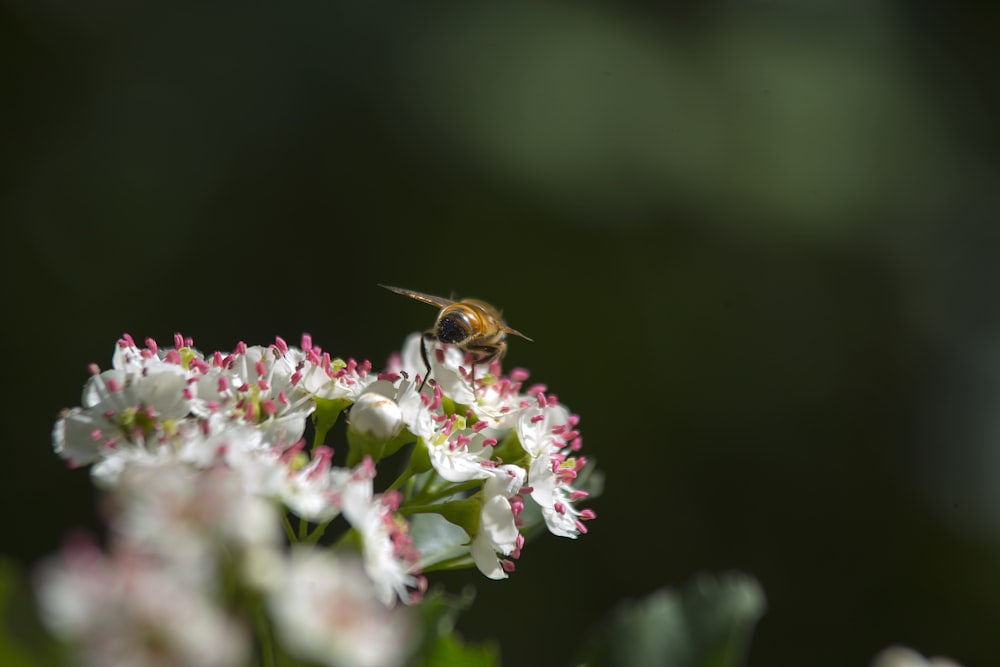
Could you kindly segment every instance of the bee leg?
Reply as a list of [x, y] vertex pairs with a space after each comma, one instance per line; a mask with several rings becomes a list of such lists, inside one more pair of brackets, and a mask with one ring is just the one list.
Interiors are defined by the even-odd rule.
[[496, 345], [469, 346], [467, 350], [472, 353], [473, 357], [471, 365], [471, 378], [473, 393], [475, 397], [477, 388], [475, 382], [475, 366], [481, 364], [489, 364], [502, 357], [506, 349], [506, 343], [502, 342]]
[[421, 391], [428, 379], [431, 371], [431, 366], [427, 350], [427, 345], [428, 339], [437, 340], [433, 330], [428, 330], [422, 335], [421, 342], [421, 356], [426, 368], [425, 373], [419, 386], [417, 391]]

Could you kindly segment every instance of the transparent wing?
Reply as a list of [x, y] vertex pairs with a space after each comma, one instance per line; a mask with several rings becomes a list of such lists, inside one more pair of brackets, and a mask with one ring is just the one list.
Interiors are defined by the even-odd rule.
[[453, 300], [442, 297], [432, 295], [415, 291], [387, 285], [379, 284], [379, 286], [398, 294], [403, 295], [422, 302], [442, 308], [454, 304]]

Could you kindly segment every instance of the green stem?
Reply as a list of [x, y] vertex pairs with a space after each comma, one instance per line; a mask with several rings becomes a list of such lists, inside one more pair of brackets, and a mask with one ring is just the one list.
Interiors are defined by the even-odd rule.
[[262, 600], [256, 605], [255, 614], [255, 622], [258, 639], [260, 645], [261, 659], [261, 667], [276, 667], [276, 662], [275, 649], [272, 638], [270, 624], [264, 610], [264, 606]]
[[294, 530], [292, 526], [287, 511], [282, 513], [283, 526], [287, 537], [291, 543], [295, 543], [297, 540]]
[[327, 521], [318, 525], [307, 537], [306, 540], [309, 544], [316, 544], [323, 535], [327, 527], [330, 525], [331, 521]]
[[[410, 500], [420, 505], [426, 505], [435, 501], [454, 495], [463, 491], [479, 487], [483, 484], [484, 480], [470, 480], [465, 482], [452, 484], [452, 482], [442, 487], [431, 489], [427, 488], [428, 484]], [[400, 512], [404, 513], [408, 506], [404, 504], [404, 507], [400, 508]]]
[[306, 540], [308, 536], [308, 522], [304, 519], [300, 518], [299, 522], [298, 537], [297, 541], [302, 542]]

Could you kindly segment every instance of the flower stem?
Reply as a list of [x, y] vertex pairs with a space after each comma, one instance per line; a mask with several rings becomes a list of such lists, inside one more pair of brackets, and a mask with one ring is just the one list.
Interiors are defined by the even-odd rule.
[[261, 667], [276, 667], [276, 661], [275, 648], [272, 640], [270, 624], [264, 610], [263, 600], [256, 605], [254, 614], [255, 620], [256, 632], [260, 647], [261, 661]]

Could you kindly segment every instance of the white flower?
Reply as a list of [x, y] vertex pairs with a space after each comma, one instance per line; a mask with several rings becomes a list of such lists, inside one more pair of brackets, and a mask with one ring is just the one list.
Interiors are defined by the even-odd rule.
[[[431, 370], [429, 374], [442, 389], [445, 396], [462, 405], [469, 405], [475, 402], [470, 373], [472, 364], [465, 364], [465, 353], [457, 347], [440, 343], [436, 341], [427, 341], [428, 360], [431, 364]], [[429, 373], [421, 355], [422, 335], [415, 332], [405, 339], [400, 355], [398, 368], [391, 369], [400, 372], [405, 372], [410, 378], [423, 377]], [[476, 377], [480, 378], [489, 371], [488, 365], [481, 365], [476, 368]]]
[[300, 546], [293, 549], [283, 579], [269, 594], [268, 601], [279, 637], [284, 647], [296, 656], [334, 667], [390, 667], [404, 664], [413, 648], [415, 624], [410, 611], [404, 607], [389, 609], [378, 600], [371, 582], [355, 560], [336, 557], [329, 552]]
[[192, 407], [192, 412], [199, 417], [220, 414], [231, 420], [253, 425], [262, 431], [268, 443], [288, 445], [300, 439], [305, 429], [306, 419], [316, 408], [311, 396], [300, 384], [296, 364], [302, 354], [279, 339], [270, 347], [238, 345], [233, 353], [226, 355], [215, 353], [210, 362], [198, 367], [202, 372], [197, 379], [198, 399]]
[[324, 353], [320, 348], [311, 346], [311, 341], [304, 340], [303, 349], [306, 358], [300, 365], [297, 375], [303, 390], [319, 398], [334, 400], [346, 400], [353, 403], [362, 392], [378, 378], [371, 372], [371, 363], [366, 360], [360, 363], [351, 358], [346, 362], [340, 359], [332, 359], [328, 353]]
[[132, 552], [118, 552], [110, 560], [90, 544], [78, 543], [67, 548], [61, 556], [43, 563], [36, 573], [36, 587], [43, 621], [54, 635], [76, 645], [80, 664], [91, 666], [115, 665], [228, 667], [246, 664], [249, 653], [249, 642], [244, 628], [226, 616], [202, 588], [190, 586], [157, 561]]
[[417, 574], [416, 564], [420, 558], [406, 532], [407, 524], [395, 515], [397, 494], [373, 495], [372, 484], [375, 470], [370, 459], [366, 459], [352, 473], [342, 492], [343, 514], [350, 524], [362, 537], [363, 568], [374, 583], [377, 598], [385, 605], [392, 606], [397, 597], [408, 603], [417, 599], [414, 589], [418, 591], [423, 588], [423, 580]]
[[57, 422], [53, 431], [53, 444], [55, 451], [75, 465], [85, 465], [116, 454], [125, 448], [151, 448], [170, 442], [176, 433], [177, 422], [188, 414], [192, 400], [188, 373], [179, 366], [157, 361], [140, 372], [129, 372], [116, 369], [93, 374], [83, 390], [82, 407], [66, 411]]
[[422, 392], [418, 391], [416, 383], [393, 372], [380, 374], [380, 379], [368, 385], [358, 397], [357, 401], [351, 409], [351, 423], [356, 424], [355, 419], [365, 417], [356, 415], [363, 402], [368, 401], [382, 406], [385, 411], [382, 418], [386, 420], [386, 424], [380, 430], [388, 433], [397, 418], [397, 412], [386, 404], [378, 402], [379, 397], [391, 400], [396, 406], [401, 425], [406, 427], [413, 435], [423, 438], [429, 438], [435, 430], [430, 405], [440, 405], [440, 400], [429, 387]]
[[451, 438], [442, 434], [427, 444], [428, 454], [435, 472], [449, 482], [458, 483], [476, 479], [486, 479], [494, 475], [490, 462], [493, 448], [481, 434], [464, 430], [450, 432]]
[[523, 540], [517, 528], [515, 510], [510, 499], [517, 495], [523, 485], [525, 478], [525, 472], [522, 468], [512, 465], [504, 465], [496, 468], [495, 473], [486, 482], [482, 491], [482, 505], [479, 528], [471, 546], [471, 555], [479, 570], [487, 577], [493, 579], [507, 578], [507, 571], [514, 569], [510, 560], [501, 561], [497, 555], [518, 557]]
[[310, 461], [299, 469], [289, 471], [286, 475], [280, 491], [280, 498], [291, 511], [301, 518], [317, 523], [323, 523], [331, 520], [341, 513], [341, 497], [350, 477], [350, 470], [330, 467], [334, 451], [325, 445], [316, 448]]
[[358, 397], [351, 409], [348, 419], [349, 423], [358, 433], [375, 440], [384, 442], [390, 440], [400, 433], [404, 425], [402, 414], [399, 404], [391, 398], [369, 388]]
[[580, 447], [579, 433], [575, 428], [577, 419], [562, 406], [542, 393], [537, 393], [539, 405], [521, 411], [517, 423], [517, 434], [522, 447], [531, 458], [528, 474], [528, 483], [531, 488], [530, 496], [540, 507], [547, 527], [551, 533], [564, 537], [574, 538], [587, 531], [582, 522], [594, 517], [592, 510], [578, 510], [573, 503], [585, 497], [586, 493], [573, 488], [572, 483], [587, 461], [583, 457], [570, 456]]
[[255, 548], [275, 549], [281, 541], [280, 518], [273, 503], [266, 498], [247, 493], [238, 472], [220, 465], [207, 470], [198, 470], [180, 462], [155, 467], [132, 465], [125, 470], [112, 498], [116, 509], [112, 526], [119, 537], [147, 553], [152, 553], [177, 570], [181, 576], [194, 582], [209, 580], [217, 571], [215, 567], [220, 540], [230, 554], [239, 558]]

